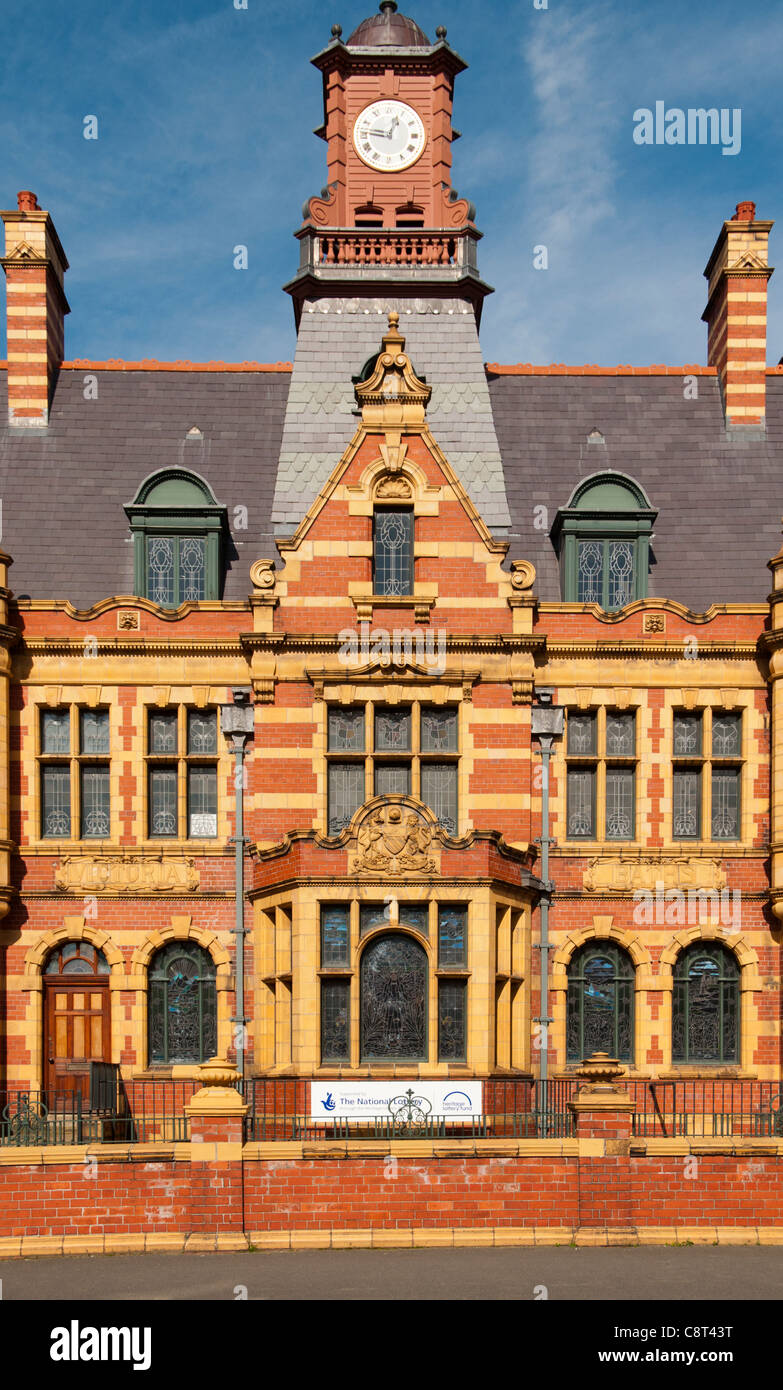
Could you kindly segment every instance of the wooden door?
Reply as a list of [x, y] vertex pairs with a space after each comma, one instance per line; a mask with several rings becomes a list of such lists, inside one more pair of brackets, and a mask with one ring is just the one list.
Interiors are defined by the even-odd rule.
[[80, 976], [76, 978], [58, 977], [45, 980], [45, 1084], [48, 1092], [82, 1092], [84, 1107], [89, 1104], [89, 1060], [111, 1061], [110, 1034], [110, 995], [107, 978]]

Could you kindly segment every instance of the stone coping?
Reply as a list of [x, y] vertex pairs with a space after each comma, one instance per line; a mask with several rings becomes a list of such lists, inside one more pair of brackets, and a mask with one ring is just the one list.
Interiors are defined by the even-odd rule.
[[57, 1256], [258, 1251], [290, 1251], [320, 1249], [463, 1248], [588, 1246], [597, 1247], [631, 1246], [744, 1245], [783, 1245], [783, 1226], [719, 1226], [708, 1224], [697, 1226], [646, 1226], [625, 1228], [553, 1226], [519, 1227], [413, 1227], [300, 1230], [250, 1232], [225, 1235], [184, 1232], [79, 1236], [31, 1236], [0, 1237], [0, 1260]]

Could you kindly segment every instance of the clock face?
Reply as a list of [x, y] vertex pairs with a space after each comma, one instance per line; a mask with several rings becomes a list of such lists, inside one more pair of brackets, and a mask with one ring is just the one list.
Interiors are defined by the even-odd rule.
[[420, 117], [412, 107], [399, 101], [382, 99], [366, 107], [360, 114], [355, 123], [353, 137], [356, 150], [363, 162], [375, 170], [392, 172], [408, 168], [420, 158], [426, 143], [425, 127]]

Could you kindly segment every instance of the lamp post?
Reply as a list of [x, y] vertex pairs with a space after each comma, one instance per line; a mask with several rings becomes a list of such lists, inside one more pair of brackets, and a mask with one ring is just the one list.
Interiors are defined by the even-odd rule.
[[549, 847], [554, 843], [549, 834], [549, 780], [550, 760], [555, 738], [562, 736], [564, 728], [564, 708], [552, 704], [553, 690], [540, 688], [535, 692], [538, 703], [531, 709], [531, 733], [538, 741], [542, 764], [542, 817], [540, 842], [541, 848], [541, 877], [546, 888], [540, 902], [540, 941], [537, 946], [540, 951], [540, 1017], [535, 1020], [541, 1028], [540, 1072], [541, 1098], [540, 1108], [546, 1117], [548, 1101], [548, 1031], [551, 1020], [548, 1011], [548, 958], [550, 949], [549, 936], [549, 911], [554, 885], [549, 876]]
[[236, 1053], [236, 1068], [243, 1079], [245, 1072], [245, 1029], [246, 1021], [244, 999], [244, 945], [245, 937], [244, 914], [244, 760], [246, 742], [253, 736], [254, 722], [254, 709], [250, 701], [251, 690], [244, 688], [233, 688], [233, 704], [221, 705], [221, 730], [229, 741], [235, 756], [235, 835], [232, 840], [235, 845], [235, 926], [233, 930], [236, 940], [236, 1000], [235, 1017], [230, 1020], [235, 1025]]

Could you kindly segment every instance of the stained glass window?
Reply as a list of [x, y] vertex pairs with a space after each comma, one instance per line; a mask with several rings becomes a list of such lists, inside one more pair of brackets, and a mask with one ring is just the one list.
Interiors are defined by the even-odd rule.
[[110, 718], [108, 710], [81, 710], [80, 715], [81, 741], [81, 753], [94, 755], [109, 754], [110, 750]]
[[718, 943], [699, 942], [682, 952], [675, 967], [672, 1018], [672, 1061], [677, 1062], [708, 1062], [739, 1063], [740, 1013], [739, 968], [734, 955]]
[[608, 767], [606, 771], [606, 839], [629, 840], [634, 838], [635, 828], [635, 810], [634, 806], [635, 794], [635, 775], [633, 769]]
[[437, 817], [439, 823], [449, 835], [456, 836], [458, 832], [457, 797], [458, 772], [456, 763], [423, 763], [421, 767], [421, 798]]
[[[411, 904], [401, 901], [398, 904], [398, 920], [400, 924], [410, 926], [426, 937], [429, 932], [429, 910], [427, 904]], [[391, 917], [391, 905], [387, 902], [374, 904], [361, 904], [360, 909], [360, 937], [377, 926], [390, 923]]]
[[328, 769], [328, 830], [330, 835], [339, 834], [350, 822], [356, 810], [365, 802], [365, 771], [363, 763], [330, 763]]
[[608, 554], [608, 597], [607, 608], [611, 611], [618, 609], [633, 601], [634, 595], [634, 567], [635, 545], [630, 541], [610, 541], [607, 546]]
[[157, 710], [149, 712], [149, 753], [160, 755], [172, 755], [177, 753], [177, 710], [170, 710], [162, 711]]
[[736, 768], [728, 768], [715, 766], [712, 771], [712, 803], [711, 834], [713, 839], [738, 839], [740, 835], [740, 771]]
[[410, 793], [411, 787], [411, 769], [409, 763], [393, 763], [389, 764], [377, 763], [375, 767], [375, 795], [406, 795]]
[[81, 776], [81, 838], [108, 838], [110, 834], [110, 776], [108, 767], [96, 767], [82, 766], [80, 770]]
[[323, 979], [321, 983], [321, 1059], [324, 1063], [350, 1060], [350, 982], [346, 980], [337, 980]]
[[466, 1061], [467, 1026], [467, 980], [447, 980], [441, 979], [438, 983], [438, 1057], [440, 1061]]
[[48, 838], [69, 838], [71, 830], [70, 801], [70, 770], [68, 766], [43, 766], [42, 771], [42, 836]]
[[199, 755], [217, 753], [217, 710], [189, 710], [187, 716], [188, 742], [188, 753]]
[[349, 961], [349, 929], [350, 911], [348, 905], [323, 904], [321, 908], [320, 920], [321, 930], [321, 968], [328, 968], [347, 965]]
[[702, 747], [702, 721], [700, 713], [674, 713], [674, 730], [673, 751], [675, 756], [700, 756]]
[[389, 923], [391, 916], [391, 911], [389, 903], [377, 903], [373, 904], [360, 904], [360, 937], [377, 926]]
[[606, 721], [606, 756], [623, 757], [633, 757], [635, 753], [635, 714], [631, 712], [607, 712]]
[[741, 754], [741, 715], [733, 713], [721, 713], [714, 710], [712, 718], [712, 753], [715, 758], [727, 758], [732, 757], [739, 758]]
[[440, 904], [438, 910], [438, 963], [440, 968], [464, 968], [467, 963], [467, 907], [462, 904]]
[[41, 751], [45, 754], [68, 754], [70, 750], [70, 709], [65, 709], [59, 710], [42, 710], [41, 715]]
[[578, 580], [577, 601], [581, 603], [591, 603], [601, 604], [603, 597], [603, 542], [595, 539], [590, 541], [580, 541], [578, 545]]
[[409, 708], [394, 709], [380, 708], [375, 711], [375, 751], [394, 752], [409, 752], [411, 748], [411, 712]]
[[577, 601], [581, 603], [595, 603], [611, 612], [633, 601], [636, 594], [636, 542], [623, 540], [595, 540], [579, 541], [577, 549]]
[[692, 769], [675, 767], [673, 774], [673, 838], [699, 839], [701, 822], [701, 768]]
[[428, 970], [426, 952], [412, 937], [399, 933], [391, 933], [371, 941], [362, 955], [360, 980], [361, 996], [361, 1054], [363, 1060], [427, 1060], [427, 1024]]
[[217, 1053], [217, 1000], [215, 967], [211, 957], [203, 948], [189, 942], [173, 942], [155, 954], [150, 965], [148, 1014], [149, 1059], [151, 1063], [201, 1063]]
[[187, 771], [188, 779], [188, 833], [190, 838], [208, 838], [217, 836], [217, 769], [213, 767], [189, 766]]
[[179, 550], [179, 578], [180, 582], [178, 598], [180, 602], [202, 600], [206, 595], [206, 542], [203, 538], [181, 537], [178, 542]]
[[147, 540], [147, 598], [165, 607], [175, 607], [186, 601], [197, 601], [206, 598], [206, 539], [197, 537], [149, 536]]
[[171, 537], [156, 536], [148, 538], [147, 563], [147, 597], [153, 602], [165, 607], [175, 606], [175, 538]]
[[421, 712], [421, 749], [422, 753], [433, 752], [456, 752], [458, 747], [458, 719], [457, 710], [452, 708], [423, 708]]
[[634, 975], [632, 963], [626, 952], [612, 943], [592, 941], [574, 953], [568, 969], [567, 1016], [567, 1061], [580, 1061], [599, 1050], [622, 1061], [631, 1061], [633, 1056], [634, 1008]]
[[567, 748], [569, 754], [582, 755], [591, 755], [596, 753], [596, 717], [595, 712], [583, 712], [569, 711], [567, 725]]
[[149, 774], [149, 802], [150, 806], [149, 833], [151, 837], [176, 837], [178, 830], [177, 773], [174, 768], [151, 768]]
[[102, 952], [87, 942], [83, 940], [76, 942], [68, 942], [56, 948], [47, 959], [44, 974], [93, 974], [104, 975], [109, 974], [109, 966]]
[[595, 769], [591, 767], [583, 768], [569, 767], [567, 775], [567, 837], [572, 838], [593, 838], [595, 819]]
[[394, 596], [409, 595], [413, 593], [413, 540], [414, 518], [411, 510], [377, 510], [374, 517], [374, 591], [377, 595]]
[[328, 747], [330, 751], [363, 752], [365, 744], [365, 717], [364, 710], [360, 708], [330, 708], [328, 714]]

